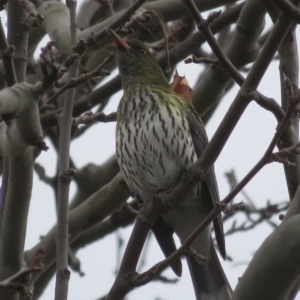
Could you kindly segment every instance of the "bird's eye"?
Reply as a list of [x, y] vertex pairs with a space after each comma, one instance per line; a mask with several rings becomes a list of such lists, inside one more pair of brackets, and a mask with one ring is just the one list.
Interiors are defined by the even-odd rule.
[[145, 49], [144, 48], [140, 48], [139, 51], [142, 55], [146, 55], [147, 53]]

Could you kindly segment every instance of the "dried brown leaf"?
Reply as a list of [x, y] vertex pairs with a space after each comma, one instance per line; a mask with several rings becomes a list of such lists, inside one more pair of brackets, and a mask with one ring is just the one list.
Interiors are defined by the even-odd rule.
[[175, 92], [180, 95], [187, 101], [189, 105], [193, 106], [192, 101], [193, 91], [188, 82], [185, 76], [180, 76], [176, 70], [173, 78], [173, 82], [170, 84], [171, 86], [174, 91]]

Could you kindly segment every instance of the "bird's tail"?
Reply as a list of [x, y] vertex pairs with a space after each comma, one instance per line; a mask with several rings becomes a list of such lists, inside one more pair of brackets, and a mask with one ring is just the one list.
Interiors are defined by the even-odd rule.
[[189, 255], [187, 256], [187, 260], [190, 271], [195, 292], [197, 300], [227, 300], [231, 299], [232, 294], [232, 290], [220, 263], [216, 252], [211, 241], [211, 257], [207, 263], [199, 262], [193, 257]]

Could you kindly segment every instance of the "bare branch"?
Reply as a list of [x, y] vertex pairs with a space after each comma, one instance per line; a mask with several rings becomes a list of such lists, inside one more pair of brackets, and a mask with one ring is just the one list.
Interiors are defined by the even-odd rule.
[[200, 57], [200, 58], [193, 56], [191, 57], [193, 58], [189, 58], [183, 61], [187, 64], [192, 63], [206, 63], [214, 65], [219, 65], [218, 60], [208, 58], [204, 57]]
[[[63, 65], [62, 65], [57, 62], [57, 58], [55, 54], [53, 53], [52, 48], [54, 45], [54, 41], [49, 41], [46, 46], [41, 48], [40, 60], [39, 64], [43, 75], [43, 77], [42, 81], [45, 88], [48, 88], [51, 84], [55, 82], [63, 76], [68, 70], [73, 63], [77, 60], [79, 56], [76, 52], [67, 57]], [[45, 107], [48, 104], [44, 104], [44, 109]], [[40, 111], [42, 110], [40, 107]]]
[[20, 295], [26, 299], [32, 299], [32, 291], [28, 289], [29, 288], [25, 285], [28, 280], [28, 275], [35, 272], [39, 272], [43, 270], [44, 266], [42, 262], [45, 256], [45, 253], [43, 249], [38, 249], [35, 254], [33, 261], [30, 262], [23, 266], [17, 273], [6, 279], [0, 282], [0, 288], [16, 290], [20, 293]]
[[211, 13], [206, 21], [199, 12], [193, 0], [184, 0], [184, 2], [188, 7], [196, 23], [198, 28], [204, 36], [217, 58], [220, 64], [232, 77], [239, 85], [242, 85], [244, 81], [243, 77], [231, 62], [226, 56], [214, 36], [209, 26], [220, 14], [222, 11]]
[[76, 134], [78, 131], [79, 130], [78, 127], [80, 124], [84, 124], [88, 125], [97, 122], [101, 122], [105, 123], [110, 122], [115, 122], [116, 120], [116, 113], [114, 112], [108, 115], [106, 115], [102, 112], [97, 113], [95, 114], [92, 112], [88, 112], [84, 114], [84, 115], [77, 118], [74, 118], [72, 128], [72, 135]]
[[[291, 1], [283, 0], [273, 0], [274, 3], [285, 15], [298, 23], [300, 23], [300, 12], [299, 8], [294, 5]], [[263, 2], [265, 1], [261, 0], [259, 0]]]
[[13, 0], [16, 1], [22, 7], [25, 9], [29, 16], [29, 25], [33, 27], [36, 27], [41, 25], [41, 23], [44, 19], [44, 18], [41, 14], [36, 11], [35, 5], [31, 2], [27, 0]]
[[[70, 89], [66, 94], [63, 110], [62, 114], [58, 116], [58, 124], [60, 133], [59, 138], [59, 162], [58, 197], [57, 235], [56, 240], [56, 275], [55, 300], [67, 300], [68, 296], [68, 284], [70, 276], [70, 272], [68, 269], [69, 237], [68, 220], [69, 190], [71, 179], [75, 172], [69, 168], [70, 142], [71, 137], [70, 137], [72, 122], [72, 117], [73, 105], [75, 97], [75, 89]], [[77, 30], [76, 19], [76, 8], [77, 2], [74, 0], [67, 0], [66, 3], [70, 12], [70, 21], [71, 43], [73, 51], [78, 53]], [[70, 68], [70, 77], [77, 78], [78, 70], [79, 59], [76, 59]]]
[[5, 74], [4, 74], [7, 85], [7, 86], [11, 86], [17, 82], [14, 66], [13, 61], [13, 57], [15, 52], [15, 48], [13, 45], [9, 46], [5, 36], [4, 30], [2, 24], [2, 20], [0, 23], [0, 50], [2, 53], [2, 60], [5, 71]]
[[289, 166], [291, 165], [295, 166], [295, 163], [290, 162], [288, 158], [289, 155], [294, 154], [300, 154], [300, 143], [298, 143], [288, 148], [285, 148], [276, 153], [273, 153], [272, 157], [270, 157], [270, 162], [274, 162], [274, 161], [285, 164]]
[[[115, 55], [114, 53], [110, 53], [106, 59], [94, 70], [90, 73], [82, 74], [78, 77], [76, 79], [72, 78], [58, 91], [50, 98], [48, 100], [46, 104], [47, 105], [48, 105], [53, 102], [56, 98], [62, 94], [62, 93], [71, 88], [74, 88], [79, 85], [95, 77], [102, 76], [107, 76], [111, 74], [107, 71], [102, 69], [104, 68], [103, 67], [109, 63], [111, 61], [112, 61]], [[41, 105], [40, 110], [44, 110], [44, 109], [43, 105], [42, 107]]]
[[57, 178], [52, 178], [47, 176], [45, 171], [44, 167], [37, 163], [35, 163], [34, 166], [34, 168], [40, 179], [41, 180], [53, 187], [55, 184], [55, 179]]
[[[129, 19], [130, 17], [146, 0], [137, 0], [129, 7], [123, 12], [121, 14], [118, 18], [111, 22], [107, 27], [112, 28], [110, 29], [115, 29], [121, 25]], [[86, 40], [88, 48], [89, 47], [94, 45], [100, 42], [103, 38], [108, 36], [106, 29], [102, 29], [99, 33], [93, 34], [89, 37]]]

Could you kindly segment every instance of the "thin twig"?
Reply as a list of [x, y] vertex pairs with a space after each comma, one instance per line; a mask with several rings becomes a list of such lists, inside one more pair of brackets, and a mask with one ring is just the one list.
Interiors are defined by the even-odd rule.
[[219, 64], [218, 60], [205, 57], [199, 57], [199, 58], [195, 56], [192, 56], [192, 57], [185, 60], [184, 59], [185, 64], [194, 63], [206, 63], [219, 66]]
[[288, 160], [288, 156], [292, 154], [300, 154], [300, 144], [299, 142], [288, 148], [285, 148], [279, 151], [280, 152], [273, 153], [273, 154], [270, 158], [270, 162], [276, 161], [277, 162], [282, 163], [289, 166], [295, 166], [295, 163], [293, 163]]
[[[128, 20], [131, 16], [146, 0], [137, 0], [129, 7], [115, 20], [110, 23], [108, 27], [114, 30], [115, 29], [120, 26]], [[97, 33], [90, 36], [86, 39], [87, 45], [89, 47], [93, 46], [100, 42], [103, 38], [109, 36], [107, 35], [106, 28]]]
[[[56, 273], [55, 300], [67, 300], [68, 296], [68, 284], [70, 276], [70, 272], [68, 268], [69, 236], [68, 228], [69, 194], [69, 188], [74, 171], [69, 167], [70, 155], [70, 147], [72, 120], [72, 113], [76, 89], [74, 88], [67, 91], [64, 103], [63, 111], [61, 115], [57, 116], [60, 135], [59, 136], [59, 168], [58, 191], [58, 205], [57, 226], [56, 249]], [[77, 37], [76, 14], [76, 6], [77, 2], [74, 0], [67, 0], [66, 4], [69, 8], [70, 14], [71, 45], [74, 52], [79, 50], [75, 48], [78, 46]], [[79, 57], [77, 58], [70, 68], [70, 76], [76, 79], [78, 72]]]
[[[266, 207], [259, 209], [253, 209], [245, 210], [244, 212], [247, 218], [247, 220], [242, 223], [238, 226], [236, 226], [236, 220], [234, 220], [231, 226], [231, 228], [226, 231], [224, 235], [226, 236], [231, 235], [237, 232], [247, 231], [252, 229], [256, 227], [258, 225], [265, 221], [268, 221], [272, 228], [276, 228], [278, 226], [277, 225], [269, 219], [276, 214], [280, 214], [281, 212], [285, 212], [289, 205], [289, 201], [285, 201], [287, 202], [277, 204], [273, 204], [267, 203]], [[253, 218], [252, 215], [258, 215], [258, 218], [256, 219]]]
[[47, 176], [45, 171], [44, 167], [37, 163], [34, 164], [34, 169], [39, 177], [39, 179], [48, 184], [52, 187], [56, 186], [55, 185], [55, 177], [51, 177]]
[[[102, 69], [104, 68], [103, 67], [109, 63], [111, 61], [112, 61], [115, 55], [114, 53], [110, 53], [99, 66], [89, 73], [83, 74], [76, 78], [72, 78], [59, 90], [52, 96], [50, 97], [45, 105], [49, 105], [50, 104], [59, 96], [64, 92], [70, 88], [74, 88], [79, 85], [88, 81], [89, 80], [99, 76], [106, 76], [111, 74], [107, 71]], [[40, 110], [44, 110], [44, 105], [40, 106]]]
[[85, 274], [81, 269], [81, 265], [80, 261], [71, 248], [69, 247], [68, 257], [68, 261], [69, 265], [73, 271], [77, 272], [81, 278], [82, 277], [86, 275]]
[[22, 297], [29, 300], [33, 298], [32, 297], [33, 292], [25, 285], [26, 279], [26, 277], [30, 274], [35, 272], [39, 272], [43, 270], [44, 266], [42, 262], [45, 256], [45, 254], [44, 250], [40, 249], [38, 249], [38, 250], [35, 254], [33, 261], [28, 263], [22, 267], [19, 271], [10, 277], [0, 282], [0, 288], [10, 289], [18, 291]]
[[[236, 176], [234, 170], [232, 170], [230, 171], [225, 173], [225, 175], [228, 181], [231, 188], [231, 191], [236, 186], [238, 182], [236, 178]], [[254, 202], [252, 200], [244, 190], [242, 190], [241, 193], [246, 200], [251, 210], [252, 209], [256, 209]]]
[[199, 30], [205, 37], [207, 42], [216, 56], [220, 64], [228, 73], [233, 79], [236, 82], [240, 85], [242, 85], [244, 81], [244, 78], [235, 67], [227, 57], [224, 53], [221, 47], [218, 43], [213, 34], [209, 26], [220, 14], [222, 11], [211, 13], [206, 21], [199, 12], [193, 0], [182, 0], [187, 6], [196, 23]]
[[[40, 60], [39, 64], [43, 75], [42, 81], [45, 89], [52, 85], [55, 82], [61, 78], [69, 69], [72, 64], [78, 59], [79, 55], [78, 53], [73, 53], [67, 57], [63, 64], [57, 62], [58, 58], [52, 50], [52, 46], [53, 48], [55, 42], [51, 41], [46, 44], [46, 46], [41, 48]], [[43, 107], [44, 111], [49, 105], [44, 103]], [[40, 113], [42, 110], [40, 107]]]
[[109, 122], [116, 122], [116, 113], [114, 112], [107, 115], [102, 112], [99, 112], [95, 114], [92, 112], [88, 112], [83, 115], [79, 117], [73, 119], [72, 131], [71, 135], [74, 136], [74, 135], [80, 133], [82, 129], [83, 131], [85, 128], [85, 127], [78, 129], [78, 127], [81, 123], [82, 124], [90, 125], [96, 122], [108, 123]]
[[101, 122], [105, 123], [110, 122], [115, 122], [116, 120], [116, 112], [111, 113], [107, 115], [102, 112], [97, 113], [95, 114], [92, 112], [88, 112], [81, 116], [73, 119], [73, 126], [76, 127], [77, 127], [81, 124], [85, 124], [85, 125], [97, 122]]

